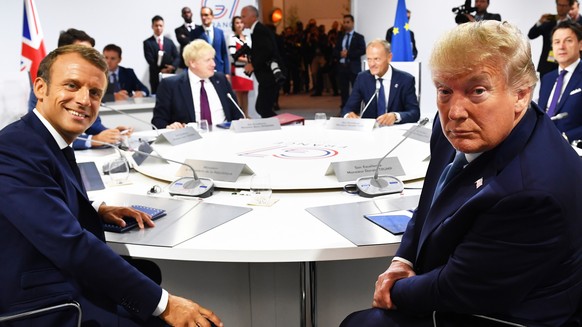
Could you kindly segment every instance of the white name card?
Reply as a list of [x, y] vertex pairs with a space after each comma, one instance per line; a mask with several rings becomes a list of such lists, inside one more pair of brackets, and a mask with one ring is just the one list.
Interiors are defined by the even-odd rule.
[[164, 143], [166, 142], [173, 146], [192, 141], [196, 140], [201, 138], [201, 136], [194, 128], [190, 127], [185, 127], [187, 128], [178, 129], [160, 134], [155, 142], [156, 144], [160, 143]]
[[[326, 175], [330, 175], [335, 174], [339, 182], [354, 181], [360, 177], [373, 176], [376, 170], [380, 158], [376, 159], [356, 160], [350, 161], [332, 162], [326, 171]], [[387, 157], [382, 162], [379, 169], [378, 168], [379, 175], [384, 175], [401, 176], [406, 175], [397, 157]]]
[[237, 133], [252, 132], [259, 131], [278, 130], [282, 128], [279, 121], [275, 116], [270, 118], [254, 119], [248, 119], [232, 120], [230, 129]]
[[349, 118], [331, 117], [329, 121], [327, 122], [326, 127], [328, 129], [344, 130], [361, 131], [372, 131], [375, 125], [376, 121], [375, 119], [365, 118]]
[[[244, 163], [235, 163], [203, 160], [185, 159], [185, 163], [191, 166], [195, 170], [198, 177], [210, 178], [217, 181], [231, 182], [235, 182], [242, 173], [250, 175], [254, 174], [253, 170]], [[177, 176], [185, 177], [188, 176], [193, 176], [191, 171], [187, 166], [183, 166], [177, 171]]]
[[408, 137], [415, 140], [426, 143], [430, 142], [431, 135], [433, 130], [425, 127], [413, 127], [411, 128], [405, 132], [403, 136]]

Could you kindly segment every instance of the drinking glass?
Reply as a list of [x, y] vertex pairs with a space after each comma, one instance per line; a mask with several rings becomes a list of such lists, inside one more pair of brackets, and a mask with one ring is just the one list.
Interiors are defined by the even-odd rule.
[[314, 120], [317, 125], [323, 126], [326, 124], [327, 118], [327, 117], [325, 113], [315, 113]]
[[112, 183], [117, 185], [124, 184], [128, 180], [129, 174], [129, 165], [125, 157], [120, 156], [108, 162], [109, 177]]
[[202, 133], [206, 133], [209, 132], [209, 125], [207, 120], [206, 119], [202, 119], [198, 121], [198, 132], [202, 134]]
[[270, 176], [263, 174], [256, 174], [251, 177], [250, 190], [251, 195], [255, 203], [259, 205], [267, 205], [269, 204], [272, 193], [270, 182]]

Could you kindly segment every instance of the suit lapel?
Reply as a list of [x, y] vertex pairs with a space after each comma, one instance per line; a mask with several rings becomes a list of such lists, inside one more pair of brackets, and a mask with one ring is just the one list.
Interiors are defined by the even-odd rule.
[[189, 76], [187, 71], [181, 75], [179, 83], [180, 94], [182, 95], [182, 103], [187, 107], [186, 109], [189, 117], [189, 121], [196, 121], [195, 111], [192, 91], [190, 83], [195, 83], [195, 81], [189, 81]]
[[570, 79], [561, 97], [557, 107], [556, 110], [556, 114], [561, 112], [570, 95], [570, 94], [574, 89], [580, 85], [580, 79], [582, 75], [582, 63], [579, 63], [575, 70], [573, 71]]
[[390, 67], [392, 70], [392, 78], [390, 84], [390, 90], [387, 108], [392, 108], [393, 102], [394, 102], [397, 95], [400, 91], [401, 78], [401, 74], [396, 70], [392, 67]]

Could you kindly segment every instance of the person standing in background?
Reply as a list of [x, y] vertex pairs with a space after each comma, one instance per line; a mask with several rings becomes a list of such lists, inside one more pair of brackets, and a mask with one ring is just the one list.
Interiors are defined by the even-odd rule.
[[[248, 95], [249, 91], [253, 90], [253, 79], [244, 74], [244, 67], [249, 61], [247, 55], [241, 55], [236, 61], [232, 57], [231, 66], [231, 85], [236, 94], [238, 102], [243, 110], [245, 117], [248, 117]], [[240, 16], [234, 16], [231, 23], [231, 26], [233, 33], [230, 37], [229, 44], [229, 51], [232, 56], [235, 53], [243, 47], [243, 45], [252, 46], [249, 39], [243, 34], [244, 26]]]
[[209, 43], [215, 50], [216, 71], [220, 72], [226, 75], [227, 78], [230, 79], [230, 75], [229, 54], [227, 48], [227, 44], [222, 30], [213, 26], [214, 13], [210, 7], [201, 7], [200, 14], [202, 24], [191, 31], [191, 40], [202, 39]]
[[175, 29], [176, 38], [180, 46], [180, 68], [185, 69], [183, 68], [188, 68], [187, 67], [183, 60], [182, 53], [183, 55], [183, 50], [186, 45], [192, 41], [190, 34], [192, 30], [198, 26], [198, 25], [193, 24], [192, 19], [192, 10], [188, 7], [183, 7], [181, 11], [181, 15], [185, 23]]
[[[414, 33], [412, 30], [409, 30], [410, 34], [410, 38], [412, 47], [413, 55], [413, 59], [416, 59], [418, 54], [418, 49], [417, 51]], [[392, 42], [393, 32], [394, 27], [391, 27], [387, 30], [385, 39], [390, 43]], [[410, 22], [411, 14], [410, 10], [407, 10], [407, 16], [408, 22]]]
[[172, 40], [163, 35], [164, 29], [164, 21], [162, 17], [157, 15], [152, 18], [152, 25], [153, 35], [149, 38], [143, 41], [144, 56], [149, 66], [149, 77], [152, 94], [156, 93], [159, 82], [159, 73], [170, 74], [175, 73], [176, 70], [180, 63], [180, 58], [176, 47]]

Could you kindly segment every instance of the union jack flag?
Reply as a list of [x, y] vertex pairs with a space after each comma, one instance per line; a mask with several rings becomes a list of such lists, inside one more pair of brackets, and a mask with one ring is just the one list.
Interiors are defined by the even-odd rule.
[[40, 62], [46, 56], [46, 52], [44, 42], [44, 35], [40, 23], [34, 0], [24, 0], [23, 25], [23, 31], [22, 48], [21, 71], [29, 71], [31, 80], [33, 82], [36, 77]]

